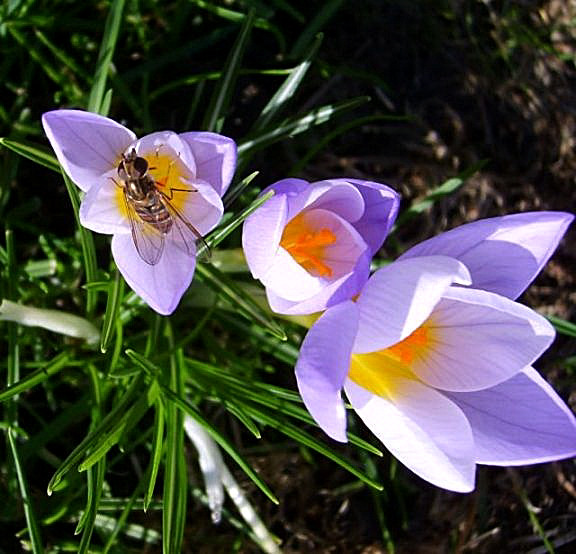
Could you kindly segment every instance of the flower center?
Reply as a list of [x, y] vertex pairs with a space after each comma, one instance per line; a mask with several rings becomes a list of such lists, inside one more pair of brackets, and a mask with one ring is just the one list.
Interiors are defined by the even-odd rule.
[[352, 354], [348, 377], [362, 387], [380, 396], [392, 396], [397, 387], [397, 378], [401, 377], [405, 379], [418, 380], [413, 371], [413, 366], [415, 362], [428, 355], [434, 343], [434, 336], [429, 319], [408, 337], [388, 348], [365, 354]]
[[332, 269], [328, 264], [326, 258], [326, 247], [332, 245], [336, 242], [336, 237], [334, 233], [327, 228], [323, 228], [315, 229], [311, 224], [310, 218], [307, 218], [305, 213], [301, 213], [292, 219], [286, 226], [282, 235], [280, 246], [287, 250], [294, 259], [299, 264], [310, 273], [315, 276], [322, 277], [331, 277], [333, 273]]

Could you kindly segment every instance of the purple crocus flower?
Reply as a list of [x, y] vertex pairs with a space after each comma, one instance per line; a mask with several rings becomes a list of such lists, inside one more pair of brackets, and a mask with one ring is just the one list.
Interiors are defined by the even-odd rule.
[[553, 340], [555, 332], [545, 318], [513, 300], [526, 288], [553, 252], [574, 216], [558, 212], [524, 213], [484, 220], [449, 231], [412, 248], [400, 259], [373, 274], [356, 301], [346, 301], [327, 310], [310, 329], [302, 345], [295, 372], [305, 406], [325, 432], [335, 440], [346, 441], [346, 416], [341, 394], [342, 387], [358, 415], [393, 455], [419, 476], [440, 487], [464, 493], [474, 488], [475, 464], [504, 465], [525, 465], [576, 456], [576, 419], [564, 403], [531, 366]]
[[300, 179], [289, 178], [276, 182], [263, 192], [274, 190], [276, 194], [245, 221], [243, 231], [243, 249], [252, 275], [263, 283], [271, 309], [281, 314], [308, 314], [321, 311], [358, 293], [368, 278], [371, 258], [381, 246], [397, 214], [400, 196], [388, 186], [373, 182], [353, 179], [333, 179], [310, 183]]
[[236, 145], [231, 139], [211, 132], [190, 132], [179, 134], [169, 131], [157, 132], [137, 139], [133, 132], [113, 120], [93, 113], [76, 110], [56, 110], [44, 114], [42, 120], [44, 128], [63, 170], [85, 194], [79, 212], [81, 225], [99, 233], [112, 234], [112, 254], [121, 273], [132, 288], [153, 310], [165, 315], [172, 313], [192, 280], [195, 268], [196, 241], [216, 226], [223, 215], [222, 196], [232, 179], [236, 162]]

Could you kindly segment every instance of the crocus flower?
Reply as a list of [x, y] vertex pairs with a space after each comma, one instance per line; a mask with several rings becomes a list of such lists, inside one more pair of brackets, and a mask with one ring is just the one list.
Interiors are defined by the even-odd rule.
[[173, 312], [191, 281], [195, 270], [196, 241], [217, 225], [223, 213], [222, 196], [232, 179], [236, 161], [236, 146], [232, 140], [218, 134], [206, 132], [189, 132], [178, 134], [171, 131], [156, 132], [137, 139], [132, 131], [111, 119], [92, 113], [75, 110], [56, 110], [44, 114], [42, 120], [45, 131], [63, 169], [73, 182], [85, 193], [79, 215], [81, 224], [91, 230], [112, 235], [112, 253], [117, 266], [129, 285], [158, 313], [167, 315]]
[[346, 442], [346, 414], [340, 393], [343, 388], [357, 414], [393, 455], [416, 474], [434, 484], [453, 491], [466, 492], [474, 489], [475, 463], [494, 465], [525, 465], [576, 456], [576, 418], [553, 390], [531, 366], [554, 339], [554, 330], [544, 317], [511, 299], [525, 289], [550, 256], [573, 217], [569, 214], [545, 212], [520, 214], [480, 221], [440, 235], [408, 251], [403, 258], [377, 271], [366, 284], [356, 301], [346, 301], [327, 310], [313, 325], [304, 339], [295, 371], [303, 401], [313, 417], [330, 437]]
[[252, 275], [264, 285], [271, 309], [277, 313], [290, 314], [310, 314], [355, 296], [368, 278], [371, 258], [381, 246], [397, 214], [400, 196], [388, 186], [373, 182], [353, 179], [333, 179], [310, 183], [300, 179], [289, 178], [276, 182], [263, 192], [274, 190], [276, 194], [245, 221], [243, 231], [243, 250]]

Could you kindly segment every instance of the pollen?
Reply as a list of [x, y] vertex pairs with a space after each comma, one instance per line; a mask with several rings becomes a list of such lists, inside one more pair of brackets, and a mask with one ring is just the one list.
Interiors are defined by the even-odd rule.
[[305, 216], [307, 214], [299, 214], [288, 223], [284, 230], [280, 244], [283, 248], [287, 250], [294, 259], [299, 264], [310, 273], [315, 276], [322, 277], [331, 277], [333, 273], [332, 269], [328, 264], [326, 258], [326, 247], [336, 243], [336, 235], [330, 230], [326, 228], [314, 229]]
[[417, 378], [413, 371], [414, 363], [419, 359], [425, 357], [435, 343], [431, 323], [427, 321], [403, 340], [388, 348], [365, 354], [352, 354], [349, 372], [349, 378], [359, 385], [375, 394], [383, 396], [393, 396], [398, 387], [397, 381], [399, 377], [415, 381]]

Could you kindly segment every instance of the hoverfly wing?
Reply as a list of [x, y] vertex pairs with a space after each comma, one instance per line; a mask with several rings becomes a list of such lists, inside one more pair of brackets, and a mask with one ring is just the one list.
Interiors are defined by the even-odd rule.
[[176, 246], [185, 252], [190, 256], [194, 256], [199, 252], [202, 258], [210, 258], [210, 248], [201, 234], [188, 220], [180, 211], [173, 206], [168, 196], [163, 191], [158, 191], [161, 195], [163, 203], [166, 208], [172, 217], [172, 236]]
[[129, 199], [126, 192], [124, 190], [124, 199], [129, 221], [130, 221], [131, 233], [135, 247], [141, 259], [149, 265], [156, 265], [159, 261], [163, 253], [165, 240], [163, 234], [150, 225], [143, 221], [136, 212]]

